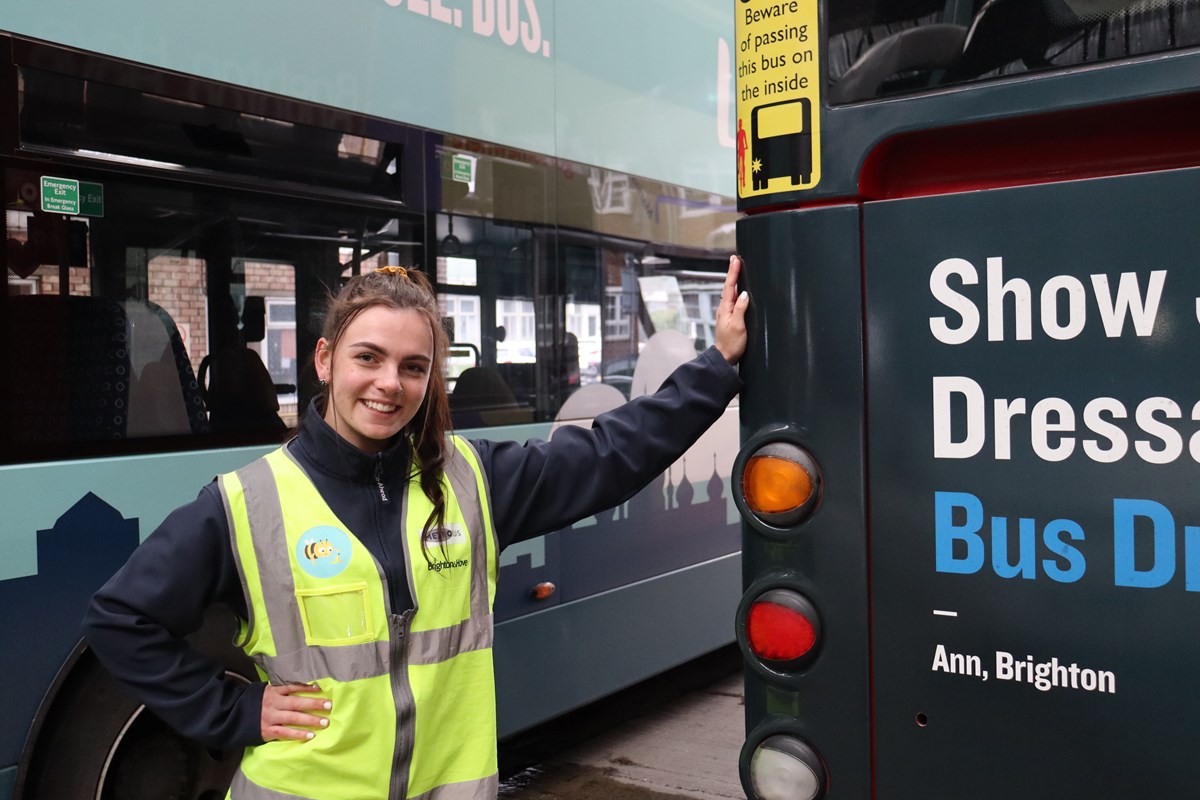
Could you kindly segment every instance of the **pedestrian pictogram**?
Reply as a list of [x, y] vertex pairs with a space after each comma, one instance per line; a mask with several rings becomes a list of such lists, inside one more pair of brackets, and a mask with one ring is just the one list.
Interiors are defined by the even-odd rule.
[[737, 175], [738, 197], [747, 197], [813, 188], [820, 180], [820, 100], [817, 0], [789, 0], [782, 2], [763, 0], [739, 0], [736, 7], [737, 71]]

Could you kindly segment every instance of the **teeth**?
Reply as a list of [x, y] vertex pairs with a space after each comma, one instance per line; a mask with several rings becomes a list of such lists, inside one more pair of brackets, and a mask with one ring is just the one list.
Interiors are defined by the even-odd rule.
[[366, 400], [362, 402], [372, 409], [380, 412], [389, 413], [396, 410], [397, 406], [380, 403], [375, 401]]

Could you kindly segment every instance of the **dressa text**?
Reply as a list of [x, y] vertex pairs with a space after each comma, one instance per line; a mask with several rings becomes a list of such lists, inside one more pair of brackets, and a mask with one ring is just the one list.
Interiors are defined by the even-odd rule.
[[[987, 397], [981, 384], [967, 376], [936, 376], [932, 378], [933, 447], [935, 459], [966, 459], [981, 455], [1000, 461], [1013, 459], [1014, 442], [1026, 443], [1035, 456], [1047, 462], [1061, 462], [1075, 455], [1100, 463], [1113, 463], [1129, 457], [1151, 464], [1169, 464], [1186, 454], [1194, 461], [1200, 462], [1200, 416], [1200, 402], [1193, 403], [1188, 412], [1174, 399], [1157, 395], [1128, 406], [1114, 397], [1096, 397], [1077, 409], [1066, 398]], [[1179, 429], [1187, 425], [1193, 430], [1189, 434]]]

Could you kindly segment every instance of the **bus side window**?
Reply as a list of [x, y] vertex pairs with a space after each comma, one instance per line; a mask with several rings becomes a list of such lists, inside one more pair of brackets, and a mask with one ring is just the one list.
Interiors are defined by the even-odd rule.
[[281, 435], [287, 426], [279, 416], [280, 406], [272, 376], [259, 354], [249, 346], [266, 339], [265, 304], [261, 296], [247, 296], [244, 301], [244, 309], [241, 315], [242, 329], [238, 328], [239, 315], [232, 297], [225, 295], [215, 301], [211, 310], [212, 350], [201, 360], [200, 379], [212, 431], [253, 433], [261, 431]]
[[[465, 428], [527, 423], [533, 421], [533, 408], [527, 404], [519, 404], [516, 396], [498, 367], [474, 366], [464, 370], [458, 377], [450, 397], [450, 407], [456, 428]], [[500, 367], [515, 366], [506, 364]]]
[[26, 446], [61, 445], [157, 435], [200, 433], [206, 426], [196, 384], [173, 322], [160, 308], [149, 303], [115, 301], [91, 296], [20, 295], [7, 297], [5, 328], [9, 341], [36, 341], [37, 347], [15, 348], [11, 356], [11, 413], [7, 419], [13, 443]]

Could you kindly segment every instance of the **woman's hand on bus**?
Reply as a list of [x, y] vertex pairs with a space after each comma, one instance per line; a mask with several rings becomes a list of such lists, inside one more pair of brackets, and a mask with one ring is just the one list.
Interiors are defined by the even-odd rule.
[[313, 729], [319, 730], [328, 727], [329, 719], [306, 711], [330, 711], [332, 702], [322, 697], [310, 695], [321, 690], [315, 685], [293, 683], [280, 685], [269, 684], [264, 689], [261, 718], [261, 734], [264, 741], [280, 739], [312, 739], [315, 734]]
[[716, 315], [716, 347], [731, 365], [736, 365], [745, 351], [747, 336], [745, 321], [745, 314], [749, 304], [749, 294], [744, 291], [738, 294], [737, 281], [743, 263], [739, 256], [730, 256], [729, 266]]

